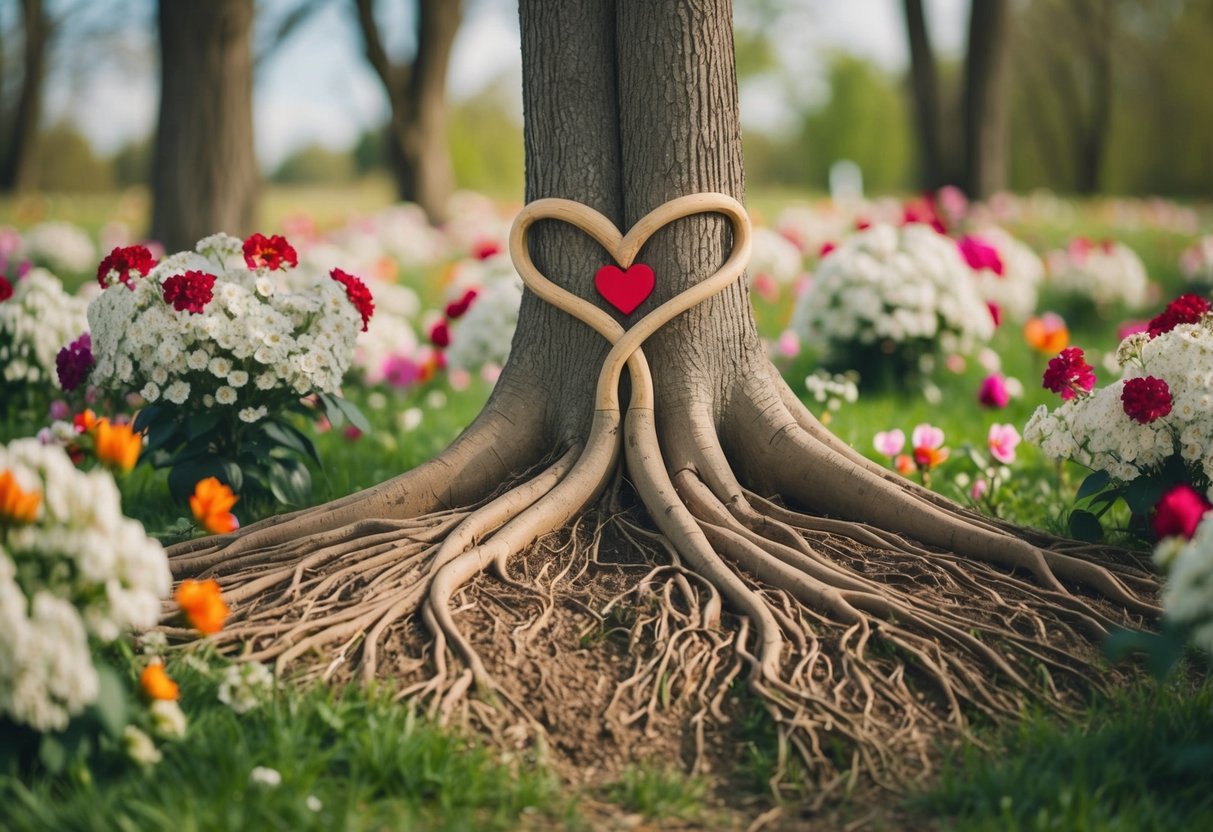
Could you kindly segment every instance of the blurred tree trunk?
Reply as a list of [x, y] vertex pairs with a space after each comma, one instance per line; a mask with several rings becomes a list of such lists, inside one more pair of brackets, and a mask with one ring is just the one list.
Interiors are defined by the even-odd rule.
[[161, 101], [152, 172], [153, 205], [151, 235], [172, 251], [191, 248], [198, 239], [220, 231], [243, 236], [252, 230], [260, 177], [254, 153], [252, 111], [252, 44], [253, 0], [160, 0], [158, 20], [161, 58]]
[[1088, 116], [1077, 138], [1077, 191], [1088, 196], [1097, 193], [1101, 183], [1101, 172], [1111, 125], [1113, 86], [1114, 11], [1111, 0], [1091, 0], [1086, 11], [1087, 26], [1082, 29], [1090, 72], [1090, 107]]
[[964, 114], [965, 157], [964, 189], [971, 198], [981, 199], [1006, 186], [1008, 169], [1007, 136], [1009, 40], [1010, 0], [972, 0], [968, 44], [965, 67]]
[[945, 170], [941, 134], [939, 91], [936, 65], [921, 0], [904, 0], [903, 8], [910, 53], [911, 86], [915, 112], [915, 126], [918, 140], [920, 185], [927, 189], [935, 189], [950, 182]]
[[36, 142], [42, 108], [43, 82], [46, 70], [46, 55], [51, 33], [51, 23], [42, 0], [21, 0], [22, 28], [23, 37], [22, 64], [17, 100], [12, 115], [11, 123], [0, 129], [0, 193], [11, 193], [32, 188], [36, 167]]
[[455, 185], [447, 138], [446, 78], [452, 46], [461, 20], [462, 0], [418, 0], [416, 54], [410, 63], [396, 63], [388, 54], [374, 15], [374, 0], [355, 0], [368, 60], [383, 84], [391, 109], [388, 131], [389, 158], [399, 198], [419, 205], [433, 224], [440, 224], [447, 219], [447, 204]]

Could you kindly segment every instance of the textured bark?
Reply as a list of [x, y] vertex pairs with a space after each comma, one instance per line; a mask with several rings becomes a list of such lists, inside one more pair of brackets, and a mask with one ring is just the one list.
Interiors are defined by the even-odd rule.
[[369, 62], [383, 85], [391, 110], [389, 125], [389, 158], [399, 198], [420, 205], [432, 223], [439, 224], [447, 220], [448, 202], [455, 185], [446, 132], [447, 112], [445, 84], [451, 51], [461, 18], [461, 0], [419, 0], [417, 11], [416, 54], [410, 63], [396, 63], [388, 54], [374, 16], [374, 0], [355, 0], [357, 15]]
[[10, 193], [29, 189], [34, 185], [36, 142], [42, 108], [43, 82], [46, 70], [46, 54], [51, 32], [51, 23], [42, 0], [21, 0], [23, 44], [22, 49], [22, 63], [17, 101], [13, 111], [11, 123], [0, 131], [0, 193]]
[[252, 231], [259, 179], [253, 144], [252, 97], [252, 0], [213, 0], [204, 4], [185, 0], [160, 0], [158, 17], [161, 60], [161, 102], [152, 173], [153, 207], [151, 235], [170, 251], [190, 248], [201, 238], [220, 231], [242, 236]]
[[965, 69], [964, 120], [966, 168], [965, 173], [965, 189], [971, 198], [981, 199], [1006, 186], [1008, 164], [1007, 143], [1009, 24], [1011, 11], [1009, 0], [973, 0], [970, 16], [969, 36]]
[[949, 179], [945, 170], [941, 134], [939, 87], [935, 60], [921, 0], [904, 0], [903, 8], [910, 55], [910, 79], [915, 112], [915, 125], [918, 141], [921, 186], [928, 189], [935, 189], [948, 183]]

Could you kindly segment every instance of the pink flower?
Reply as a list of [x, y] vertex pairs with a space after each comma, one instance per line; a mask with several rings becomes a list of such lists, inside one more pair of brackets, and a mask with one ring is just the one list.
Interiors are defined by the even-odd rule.
[[1010, 397], [1005, 378], [1001, 373], [993, 373], [985, 378], [982, 382], [978, 392], [978, 399], [981, 406], [1000, 410], [1008, 405]]
[[463, 368], [454, 368], [448, 374], [448, 381], [452, 389], [456, 391], [461, 391], [465, 390], [469, 387], [471, 380], [471, 375], [469, 371]]
[[958, 249], [971, 269], [975, 271], [988, 270], [1000, 277], [1004, 276], [1004, 264], [998, 251], [992, 244], [977, 236], [968, 235], [960, 239], [957, 243]]
[[876, 434], [874, 438], [874, 445], [877, 451], [883, 455], [890, 458], [896, 457], [902, 450], [905, 444], [905, 435], [903, 431], [899, 429], [894, 429], [890, 431], [883, 431]]
[[987, 445], [992, 456], [999, 462], [1005, 465], [1013, 464], [1016, 457], [1016, 448], [1021, 440], [1021, 436], [1013, 425], [994, 423], [989, 429], [987, 439]]
[[769, 303], [773, 303], [778, 300], [779, 288], [777, 283], [770, 275], [763, 273], [759, 273], [753, 276], [753, 286], [755, 293], [765, 301]]
[[1213, 507], [1203, 496], [1188, 485], [1179, 485], [1166, 493], [1156, 505], [1152, 520], [1152, 527], [1158, 539], [1176, 535], [1191, 539], [1204, 514]]
[[1149, 327], [1149, 322], [1141, 320], [1130, 320], [1120, 325], [1117, 329], [1117, 336], [1118, 340], [1122, 340], [1130, 335], [1147, 331]]
[[801, 352], [801, 347], [799, 337], [795, 330], [787, 329], [780, 334], [777, 344], [780, 355], [786, 358], [795, 358]]
[[1068, 347], [1060, 352], [1058, 356], [1050, 360], [1043, 376], [1043, 387], [1060, 395], [1063, 400], [1073, 399], [1079, 392], [1084, 394], [1089, 393], [1095, 384], [1096, 378], [1093, 368], [1085, 362], [1083, 350], [1076, 347]]
[[1172, 411], [1172, 396], [1165, 380], [1150, 376], [1127, 379], [1124, 385], [1121, 396], [1124, 411], [1129, 417], [1142, 424], [1147, 424], [1167, 415]]
[[960, 374], [964, 372], [966, 368], [966, 362], [963, 356], [955, 353], [951, 353], [945, 359], [945, 367], [951, 372], [955, 374]]
[[973, 483], [969, 491], [970, 498], [975, 502], [979, 501], [989, 492], [989, 486], [987, 481], [983, 478], [978, 478]]
[[911, 435], [911, 443], [913, 450], [914, 461], [922, 468], [928, 470], [939, 465], [948, 458], [948, 449], [942, 447], [945, 439], [943, 430], [939, 428], [923, 422], [915, 427]]

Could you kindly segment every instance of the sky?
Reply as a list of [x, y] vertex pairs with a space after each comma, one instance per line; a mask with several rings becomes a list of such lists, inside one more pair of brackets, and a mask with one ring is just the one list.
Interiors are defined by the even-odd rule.
[[[257, 70], [254, 89], [255, 137], [259, 162], [270, 170], [295, 150], [315, 142], [336, 150], [350, 147], [362, 132], [384, 122], [388, 105], [378, 81], [363, 58], [361, 39], [346, 4], [340, 0], [328, 4]], [[783, 71], [779, 76], [754, 79], [741, 88], [742, 119], [745, 129], [776, 130], [787, 124], [789, 98], [807, 102], [824, 99], [822, 56], [839, 49], [871, 59], [889, 71], [900, 71], [908, 62], [900, 0], [791, 0], [789, 16], [770, 34]], [[147, 0], [96, 0], [100, 4], [126, 2], [137, 10], [100, 61], [52, 74], [47, 89], [47, 122], [70, 119], [84, 131], [99, 152], [108, 153], [153, 131], [158, 103], [157, 65], [152, 4]], [[518, 91], [514, 105], [521, 114], [521, 75], [516, 1], [508, 0], [468, 0], [464, 20], [454, 46], [448, 80], [449, 93], [457, 100], [473, 96], [495, 82]], [[965, 37], [968, 3], [963, 0], [926, 0], [928, 19], [936, 49], [943, 55], [958, 55]], [[407, 54], [410, 47], [408, 19], [381, 19], [396, 54]], [[382, 10], [406, 8], [406, 3], [379, 3]], [[272, 11], [286, 0], [261, 0]], [[744, 15], [745, 0], [735, 0], [739, 15]]]

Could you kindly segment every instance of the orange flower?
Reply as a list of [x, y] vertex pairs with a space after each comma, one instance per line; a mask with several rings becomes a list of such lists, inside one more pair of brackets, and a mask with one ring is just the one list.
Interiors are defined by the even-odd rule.
[[179, 688], [177, 683], [171, 679], [165, 671], [162, 664], [156, 662], [146, 666], [140, 674], [140, 686], [149, 699], [158, 700], [177, 700], [179, 696]]
[[1054, 313], [1046, 313], [1039, 317], [1033, 317], [1025, 324], [1023, 332], [1025, 340], [1032, 349], [1045, 355], [1054, 355], [1069, 345], [1069, 331], [1063, 319]]
[[946, 448], [935, 448], [924, 446], [914, 448], [914, 460], [922, 469], [927, 470], [936, 467], [944, 462], [948, 457], [949, 453]]
[[229, 613], [229, 609], [223, 599], [217, 580], [211, 579], [200, 581], [186, 579], [178, 587], [175, 594], [175, 599], [193, 626], [206, 636], [220, 631]]
[[913, 457], [906, 454], [900, 454], [895, 459], [894, 464], [898, 473], [904, 476], [908, 476], [916, 470], [916, 466]]
[[143, 433], [135, 432], [131, 424], [115, 424], [108, 419], [102, 418], [97, 421], [93, 429], [96, 455], [101, 462], [117, 471], [124, 473], [129, 472], [135, 466], [143, 446]]
[[214, 534], [228, 533], [239, 527], [238, 521], [230, 511], [238, 499], [233, 493], [230, 487], [222, 483], [213, 475], [198, 482], [189, 501], [192, 512], [195, 518], [205, 529]]
[[21, 488], [12, 472], [8, 470], [0, 471], [0, 524], [10, 521], [18, 524], [31, 523], [36, 519], [41, 499], [41, 492], [34, 490], [26, 491]]
[[97, 422], [97, 418], [94, 412], [90, 409], [86, 409], [75, 415], [73, 423], [77, 433], [86, 433], [92, 431]]

